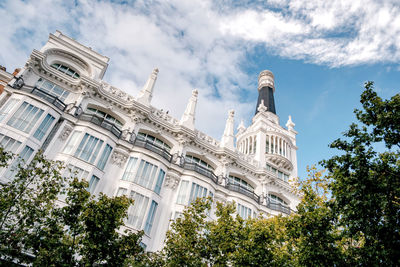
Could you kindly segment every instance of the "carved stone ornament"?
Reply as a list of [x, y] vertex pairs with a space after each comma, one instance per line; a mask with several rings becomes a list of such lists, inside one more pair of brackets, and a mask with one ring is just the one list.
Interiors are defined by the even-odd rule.
[[72, 131], [73, 130], [73, 126], [69, 124], [66, 124], [63, 129], [59, 136], [57, 137], [63, 141], [65, 141], [68, 137]]
[[172, 190], [176, 189], [180, 181], [180, 177], [177, 175], [173, 173], [169, 173], [166, 175], [165, 184], [164, 182], [165, 187], [171, 188]]
[[128, 158], [128, 154], [127, 154], [123, 152], [118, 150], [114, 150], [113, 154], [111, 156], [111, 163], [120, 167], [122, 167], [126, 162]]
[[132, 122], [137, 123], [138, 123], [142, 122], [144, 118], [140, 113], [136, 111], [131, 109], [130, 111], [129, 109], [128, 115]]

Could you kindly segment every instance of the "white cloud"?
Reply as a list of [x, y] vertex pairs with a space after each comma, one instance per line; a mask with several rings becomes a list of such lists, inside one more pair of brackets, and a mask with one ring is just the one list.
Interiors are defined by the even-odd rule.
[[294, 0], [283, 10], [273, 12], [269, 10], [245, 10], [227, 17], [222, 27], [225, 33], [265, 44], [266, 47], [271, 49], [278, 55], [291, 58], [304, 59], [310, 62], [332, 66], [337, 66], [383, 62], [400, 62], [400, 6], [398, 1], [375, 1], [371, 0], [361, 1], [342, 1], [338, 0], [332, 1], [318, 0], [314, 1]]
[[201, 130], [217, 138], [222, 135], [228, 110], [234, 107], [237, 122], [242, 118], [250, 119], [256, 103], [242, 103], [243, 90], [256, 90], [256, 77], [250, 77], [240, 66], [246, 59], [246, 53], [256, 44], [263, 43], [267, 49], [282, 57], [300, 59], [319, 64], [334, 66], [380, 62], [400, 62], [400, 10], [395, 1], [326, 1], [322, 0], [314, 1], [257, 1], [239, 5], [234, 1], [217, 2], [197, 0], [187, 1], [134, 1], [123, 4], [92, 0], [79, 0], [76, 8], [72, 1], [33, 1], [9, 0], [0, 5], [0, 16], [2, 20], [0, 50], [0, 64], [13, 68], [23, 65], [33, 48], [39, 49], [44, 43], [48, 34], [58, 29], [112, 59], [105, 79], [110, 83], [134, 95], [139, 91], [154, 67], [159, 67], [160, 71], [153, 98], [153, 105], [166, 110], [179, 119], [194, 88], [199, 89], [200, 96], [198, 101], [196, 125]]

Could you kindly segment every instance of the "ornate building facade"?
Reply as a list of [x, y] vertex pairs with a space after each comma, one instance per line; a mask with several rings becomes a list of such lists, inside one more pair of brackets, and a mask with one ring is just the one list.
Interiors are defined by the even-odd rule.
[[[67, 167], [65, 176], [72, 172], [89, 182], [88, 191], [94, 194], [101, 192], [111, 196], [124, 194], [134, 199], [136, 203], [129, 208], [126, 227], [133, 230], [144, 230], [143, 244], [152, 252], [161, 248], [170, 222], [182, 214], [183, 209], [198, 197], [211, 196], [214, 201], [235, 202], [237, 206], [237, 213], [244, 218], [265, 215], [289, 214], [297, 206], [299, 198], [292, 190], [290, 179], [297, 177], [296, 132], [290, 116], [285, 128], [281, 126], [275, 111], [274, 94], [275, 90], [273, 73], [266, 71], [261, 72], [258, 81], [259, 97], [255, 115], [249, 128], [240, 123], [235, 136], [234, 129], [234, 111], [229, 112], [222, 140], [217, 140], [195, 129], [195, 113], [198, 92], [194, 90], [182, 118], [178, 120], [151, 105], [152, 94], [157, 79], [158, 69], [153, 71], [138, 96], [134, 97], [102, 80], [107, 67], [109, 59], [57, 31], [49, 36], [49, 40], [40, 51], [34, 50], [24, 67], [9, 81], [0, 97], [0, 145], [29, 162], [40, 148], [49, 159], [63, 161]], [[0, 170], [1, 182], [6, 182], [13, 178], [15, 164], [11, 163], [9, 167]], [[215, 218], [212, 210], [209, 219]]]

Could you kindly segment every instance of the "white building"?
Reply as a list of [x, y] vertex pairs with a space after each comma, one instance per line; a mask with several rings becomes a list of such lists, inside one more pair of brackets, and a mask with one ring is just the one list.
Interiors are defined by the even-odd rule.
[[[234, 111], [229, 112], [223, 136], [219, 141], [195, 129], [195, 113], [198, 92], [194, 90], [181, 119], [177, 119], [150, 105], [158, 70], [153, 71], [137, 97], [132, 96], [102, 80], [108, 65], [109, 59], [57, 31], [54, 35], [50, 34], [48, 41], [40, 51], [34, 49], [24, 68], [8, 83], [0, 97], [0, 145], [29, 161], [40, 148], [49, 159], [63, 161], [81, 177], [89, 181], [89, 191], [95, 194], [102, 192], [108, 195], [125, 194], [135, 199], [135, 205], [129, 209], [129, 216], [125, 226], [132, 229], [143, 229], [145, 233], [143, 241], [149, 251], [161, 249], [171, 219], [175, 218], [181, 214], [185, 206], [197, 197], [212, 196], [215, 201], [236, 201], [239, 215], [245, 218], [249, 216], [287, 214], [296, 207], [300, 198], [292, 192], [290, 179], [297, 177], [296, 134], [290, 116], [285, 129], [279, 123], [279, 117], [275, 114], [274, 91], [274, 77], [270, 71], [262, 71], [259, 77], [259, 97], [256, 112], [248, 129], [241, 123], [234, 135]], [[0, 176], [4, 183], [13, 176], [12, 166], [1, 171]]]

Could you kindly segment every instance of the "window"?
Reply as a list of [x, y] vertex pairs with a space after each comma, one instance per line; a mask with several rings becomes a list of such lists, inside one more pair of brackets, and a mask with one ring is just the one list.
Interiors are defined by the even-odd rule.
[[69, 164], [65, 170], [63, 176], [66, 177], [76, 177], [81, 180], [85, 179], [86, 180], [89, 174], [89, 172], [84, 170], [84, 169], [78, 167], [73, 165]]
[[104, 170], [104, 168], [107, 162], [112, 150], [112, 147], [108, 144], [107, 144], [103, 151], [103, 152], [98, 163], [97, 162], [97, 166], [100, 170]]
[[165, 171], [164, 171], [160, 169], [160, 170], [156, 184], [154, 190], [155, 193], [160, 194], [161, 189], [165, 174]]
[[171, 148], [170, 146], [161, 140], [153, 136], [146, 133], [141, 133], [140, 131], [137, 136], [138, 139], [141, 140], [146, 141], [166, 150], [168, 152], [170, 152]]
[[7, 124], [8, 125], [22, 131], [26, 133], [29, 133], [35, 124], [39, 119], [41, 116], [43, 112], [43, 110], [26, 102], [23, 102], [23, 103], [8, 121]]
[[90, 108], [90, 107], [85, 111], [89, 114], [92, 114], [105, 120], [115, 125], [119, 128], [121, 128], [123, 124], [118, 120], [112, 116], [104, 112], [94, 108]]
[[230, 175], [229, 174], [228, 180], [230, 184], [239, 185], [241, 187], [243, 187], [252, 192], [254, 191], [254, 188], [248, 183], [244, 180], [240, 178]]
[[189, 181], [186, 181], [182, 180], [181, 183], [180, 188], [177, 199], [177, 204], [186, 204], [185, 202], [187, 195], [187, 193], [189, 185]]
[[0, 112], [0, 122], [6, 117], [15, 106], [16, 104], [19, 100], [14, 98], [11, 98], [1, 107]]
[[137, 158], [133, 157], [130, 157], [124, 173], [122, 177], [122, 180], [133, 182], [146, 188], [152, 190], [158, 194], [160, 193], [165, 174], [165, 172], [161, 168], [158, 172], [158, 166], [155, 165], [142, 159], [139, 164], [137, 171], [136, 166]]
[[74, 156], [79, 158], [92, 164], [95, 160], [103, 143], [103, 141], [98, 138], [97, 138], [86, 133], [83, 138], [75, 152]]
[[240, 204], [238, 204], [237, 209], [237, 214], [243, 218], [244, 219], [246, 219], [251, 218], [252, 212], [252, 210], [251, 209]]
[[52, 115], [48, 114], [47, 114], [38, 128], [35, 132], [33, 136], [40, 141], [44, 136], [55, 119]]
[[199, 185], [195, 183], [192, 183], [192, 186], [190, 196], [189, 203], [191, 203], [197, 199], [198, 198], [206, 197], [207, 195], [207, 190], [206, 188]]
[[194, 156], [188, 155], [185, 156], [185, 161], [191, 163], [195, 163], [208, 169], [212, 171], [215, 169], [211, 166], [211, 165], [204, 161]]
[[142, 159], [139, 165], [138, 170], [135, 177], [133, 182], [138, 184], [144, 187], [149, 189], [153, 189], [153, 185], [154, 183], [155, 177], [158, 167]]
[[91, 179], [89, 181], [89, 185], [87, 190], [92, 194], [94, 193], [94, 189], [95, 190], [100, 179], [97, 176], [93, 175], [92, 175]]
[[281, 204], [287, 206], [288, 206], [287, 202], [282, 199], [281, 198], [277, 196], [272, 194], [268, 194], [268, 197], [271, 203], [277, 204]]
[[71, 68], [61, 64], [57, 63], [54, 63], [50, 66], [57, 70], [75, 79], [79, 78], [81, 76], [78, 73], [78, 72]]
[[78, 131], [74, 131], [72, 134], [63, 150], [63, 153], [72, 154], [76, 157], [89, 163], [94, 164], [100, 153], [100, 157], [97, 163], [96, 167], [103, 170], [108, 160], [113, 148], [108, 144], [103, 145], [104, 141], [98, 138], [87, 133], [86, 132], [80, 141], [81, 134], [82, 132]]
[[19, 155], [19, 157], [15, 159], [5, 174], [4, 173], [5, 178], [9, 179], [15, 176], [18, 164], [24, 163], [27, 164], [30, 158], [34, 151], [31, 147], [27, 146], [26, 145]]
[[128, 195], [127, 194], [127, 189], [125, 188], [118, 188], [118, 190], [116, 196]]
[[131, 191], [130, 198], [134, 200], [134, 204], [129, 207], [128, 211], [128, 215], [127, 224], [128, 224], [137, 229], [141, 229], [142, 224], [145, 214], [149, 200], [149, 198], [141, 194], [134, 191]]
[[0, 134], [0, 146], [1, 146], [7, 151], [17, 151], [18, 148], [21, 144], [21, 142], [17, 141], [14, 139], [10, 137], [6, 136], [2, 134]]
[[44, 91], [53, 96], [56, 97], [62, 101], [65, 101], [69, 94], [70, 93], [59, 86], [45, 79], [41, 78], [38, 78], [40, 79], [36, 82], [35, 86], [41, 90]]
[[145, 224], [144, 231], [147, 235], [150, 235], [153, 224], [154, 219], [155, 215], [158, 205], [158, 203], [153, 200], [151, 204], [150, 209], [148, 213], [147, 219]]
[[134, 157], [130, 157], [129, 161], [128, 162], [127, 166], [124, 173], [122, 177], [122, 180], [124, 180], [128, 181], [133, 182], [134, 176], [135, 167], [137, 160], [138, 159]]
[[73, 149], [77, 143], [79, 139], [79, 137], [81, 133], [80, 131], [74, 131], [68, 142], [64, 148], [63, 153], [69, 154], [72, 153]]

